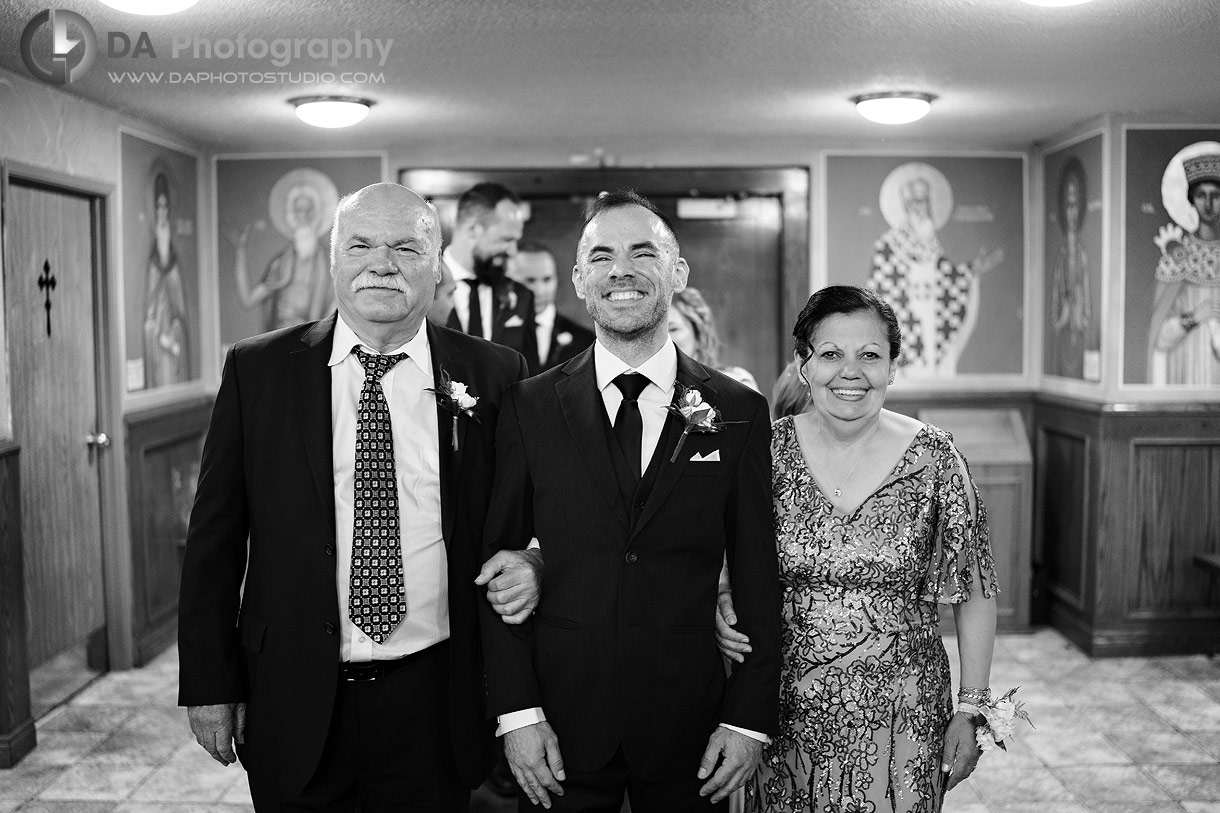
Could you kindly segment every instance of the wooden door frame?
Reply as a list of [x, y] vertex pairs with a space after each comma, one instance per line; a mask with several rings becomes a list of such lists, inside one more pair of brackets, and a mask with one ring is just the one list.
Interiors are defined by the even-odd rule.
[[119, 268], [117, 258], [111, 257], [110, 221], [109, 214], [115, 201], [116, 185], [10, 160], [0, 160], [0, 228], [8, 229], [8, 192], [10, 180], [14, 178], [55, 191], [87, 198], [89, 202], [92, 249], [93, 309], [97, 423], [94, 431], [105, 431], [111, 438], [111, 446], [98, 456], [99, 506], [108, 668], [114, 670], [129, 669], [134, 663], [131, 598], [134, 594], [128, 534], [129, 520], [127, 509], [124, 450], [126, 446], [123, 423], [120, 383], [114, 371], [123, 370], [123, 360], [118, 354], [120, 343], [114, 340], [112, 327], [119, 325], [117, 297], [111, 295], [109, 268]]
[[522, 197], [593, 196], [604, 190], [631, 187], [643, 195], [717, 198], [742, 193], [780, 197], [782, 212], [779, 305], [780, 323], [777, 327], [778, 360], [787, 360], [791, 347], [790, 330], [810, 294], [810, 168], [798, 166], [762, 167], [572, 168], [563, 167], [524, 169], [399, 169], [397, 181], [425, 197], [456, 197], [476, 183], [489, 181], [503, 184]]

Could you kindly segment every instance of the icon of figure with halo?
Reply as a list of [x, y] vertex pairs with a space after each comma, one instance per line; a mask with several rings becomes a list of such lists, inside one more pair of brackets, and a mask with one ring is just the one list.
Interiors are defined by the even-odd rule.
[[981, 248], [972, 262], [958, 265], [947, 258], [936, 233], [947, 223], [953, 208], [952, 190], [943, 173], [927, 163], [913, 162], [898, 166], [888, 174], [880, 189], [880, 208], [890, 227], [875, 244], [868, 285], [893, 306], [901, 326], [905, 344], [902, 374], [913, 377], [956, 376], [958, 360], [976, 325], [979, 302], [979, 278], [1003, 261], [1002, 248], [989, 253]]
[[143, 330], [144, 386], [148, 389], [188, 381], [190, 377], [188, 345], [188, 319], [179, 257], [173, 243], [172, 201], [168, 171], [162, 166], [154, 165], [151, 175], [152, 192], [150, 198], [153, 231], [146, 278]]
[[1083, 358], [1086, 351], [1096, 348], [1096, 335], [1087, 255], [1083, 246], [1082, 233], [1087, 207], [1087, 177], [1081, 160], [1074, 156], [1067, 160], [1059, 175], [1056, 220], [1061, 240], [1053, 272], [1053, 293], [1049, 318], [1053, 331], [1055, 353], [1051, 373], [1079, 379], [1083, 377]]
[[238, 299], [244, 308], [262, 307], [262, 329], [268, 331], [318, 319], [330, 313], [334, 306], [333, 290], [329, 273], [329, 257], [324, 237], [328, 235], [338, 200], [337, 188], [328, 176], [313, 168], [297, 168], [288, 172], [276, 181], [270, 192], [268, 214], [273, 225], [289, 242], [268, 263], [260, 279], [252, 284], [248, 269], [247, 243], [251, 229], [265, 230], [267, 221], [260, 220], [238, 231], [230, 229], [226, 235], [236, 248], [234, 272]]
[[1197, 142], [1181, 150], [1169, 163], [1162, 178], [1162, 202], [1174, 223], [1162, 226], [1154, 240], [1162, 254], [1155, 272], [1156, 285], [1148, 351], [1149, 381], [1153, 384], [1220, 385], [1220, 142]]

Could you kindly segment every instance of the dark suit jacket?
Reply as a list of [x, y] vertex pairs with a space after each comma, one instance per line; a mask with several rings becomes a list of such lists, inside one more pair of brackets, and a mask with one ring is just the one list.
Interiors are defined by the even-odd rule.
[[[535, 367], [538, 354], [533, 294], [530, 289], [514, 280], [505, 278], [493, 299], [496, 309], [492, 323], [491, 341], [518, 351]], [[455, 309], [451, 314], [447, 326], [460, 331], [462, 326]], [[467, 285], [465, 281], [458, 285]]]
[[[612, 457], [613, 434], [595, 379], [592, 347], [567, 364], [511, 387], [497, 432], [497, 468], [486, 530], [486, 556], [500, 549], [525, 547], [532, 535], [540, 540], [546, 567], [541, 603], [528, 623], [518, 626], [483, 624], [492, 715], [541, 706], [558, 736], [566, 768], [585, 771], [603, 768], [621, 745], [630, 768], [647, 781], [694, 775], [709, 735], [720, 722], [771, 734], [777, 727], [780, 659], [779, 588], [772, 521], [770, 431], [766, 400], [742, 385], [678, 353], [678, 382], [700, 390], [731, 424], [718, 434], [689, 434], [675, 463], [669, 463], [682, 427], [674, 417], [655, 454], [663, 456], [650, 494], [625, 494]], [[740, 630], [750, 636], [753, 651], [727, 682], [713, 627], [719, 572], [727, 550]], [[716, 451], [717, 462], [690, 462]]]
[[[248, 703], [246, 743], [239, 753], [246, 768], [276, 782], [285, 793], [297, 792], [309, 780], [323, 751], [337, 687], [340, 642], [336, 571], [329, 357], [336, 317], [239, 341], [228, 353], [204, 448], [183, 568], [179, 613], [180, 705], [204, 705], [244, 701]], [[469, 384], [481, 422], [459, 418], [459, 451], [451, 450], [452, 415], [438, 408], [443, 535], [447, 546], [451, 635], [451, 723], [454, 754], [463, 778], [473, 787], [486, 775], [492, 741], [485, 717], [483, 673], [476, 621], [480, 599], [473, 582], [482, 562], [479, 538], [489, 496], [494, 458], [494, 433], [502, 395], [511, 382], [526, 375], [524, 360], [515, 352], [441, 327], [427, 325], [435, 376], [442, 364], [453, 379]]]
[[556, 312], [548, 352], [545, 363], [537, 364], [532, 361], [532, 357], [526, 357], [530, 360], [531, 374], [536, 374], [553, 368], [567, 362], [592, 345], [596, 334], [560, 313]]

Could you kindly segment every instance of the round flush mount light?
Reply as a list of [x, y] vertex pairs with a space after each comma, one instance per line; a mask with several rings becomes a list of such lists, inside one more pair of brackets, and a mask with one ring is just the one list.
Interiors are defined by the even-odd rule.
[[104, 5], [117, 10], [133, 14], [148, 16], [159, 16], [177, 13], [188, 9], [195, 5], [199, 0], [100, 0]]
[[916, 121], [926, 116], [930, 110], [932, 101], [936, 98], [933, 94], [918, 92], [895, 91], [857, 95], [851, 98], [859, 114], [870, 121], [883, 124], [903, 124]]
[[361, 121], [366, 117], [373, 102], [359, 97], [335, 96], [310, 96], [291, 99], [288, 101], [295, 106], [296, 115], [304, 122], [313, 126], [325, 128], [339, 128], [351, 126]]

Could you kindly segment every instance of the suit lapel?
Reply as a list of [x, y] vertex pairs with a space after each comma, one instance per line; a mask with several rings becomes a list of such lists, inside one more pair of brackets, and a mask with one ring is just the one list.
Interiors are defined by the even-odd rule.
[[[456, 508], [458, 476], [461, 470], [462, 459], [466, 446], [466, 434], [469, 418], [460, 418], [457, 423], [458, 451], [453, 451], [453, 414], [441, 407], [438, 401], [436, 409], [439, 442], [442, 515], [442, 533], [447, 544], [452, 532]], [[441, 370], [442, 364], [452, 380], [470, 384], [472, 380], [471, 371], [459, 348], [441, 331], [435, 329], [431, 323], [426, 322], [432, 359], [432, 370], [434, 386], [439, 386], [442, 380]]]
[[301, 339], [304, 347], [291, 353], [294, 392], [292, 400], [301, 424], [305, 449], [320, 501], [330, 522], [332, 536], [335, 528], [331, 398], [331, 377], [328, 362], [332, 347], [336, 316], [332, 315], [316, 323]]
[[[632, 535], [637, 535], [655, 515], [677, 482], [691, 457], [685, 443], [682, 453], [674, 463], [670, 462], [682, 433], [683, 425], [671, 414], [667, 414], [666, 421], [674, 424], [664, 447], [660, 442], [654, 455], [663, 455], [655, 484], [649, 495], [644, 509], [632, 530]], [[710, 375], [705, 367], [679, 351], [676, 382], [687, 388], [694, 388], [701, 391], [705, 401], [715, 405], [717, 391], [707, 383]]]
[[555, 388], [571, 436], [579, 453], [588, 467], [602, 495], [606, 500], [625, 530], [629, 530], [629, 512], [622, 496], [611, 458], [612, 451], [609, 446], [602, 425], [605, 419], [605, 405], [597, 388], [593, 359], [593, 351], [592, 347], [571, 361], [563, 369], [564, 376], [557, 381]]

